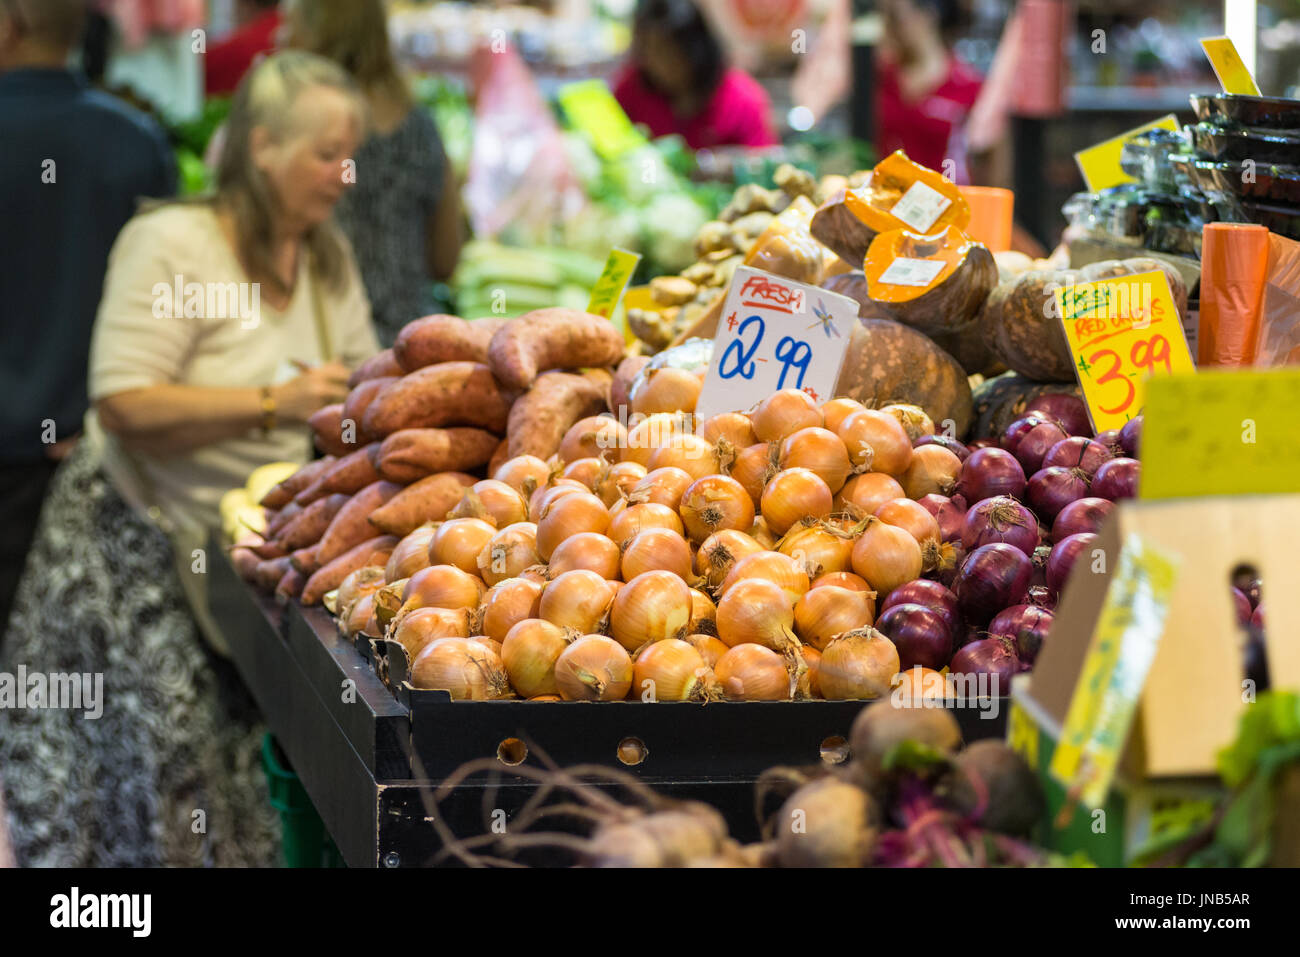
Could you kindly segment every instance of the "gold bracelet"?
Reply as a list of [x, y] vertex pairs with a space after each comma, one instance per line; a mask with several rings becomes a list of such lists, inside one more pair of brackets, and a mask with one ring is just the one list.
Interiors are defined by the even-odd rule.
[[259, 389], [262, 414], [260, 428], [263, 437], [268, 437], [271, 431], [275, 429], [277, 423], [276, 410], [276, 404], [270, 387], [264, 386]]

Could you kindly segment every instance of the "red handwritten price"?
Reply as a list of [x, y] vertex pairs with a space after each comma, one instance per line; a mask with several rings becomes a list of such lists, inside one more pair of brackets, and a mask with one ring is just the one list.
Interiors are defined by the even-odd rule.
[[1105, 363], [1110, 364], [1103, 374], [1094, 378], [1097, 386], [1104, 386], [1111, 382], [1120, 383], [1126, 390], [1124, 400], [1113, 406], [1098, 405], [1099, 410], [1108, 415], [1123, 415], [1127, 418], [1137, 396], [1137, 390], [1133, 381], [1134, 376], [1151, 373], [1161, 366], [1166, 373], [1172, 372], [1169, 341], [1163, 336], [1157, 335], [1147, 339], [1137, 340], [1129, 351], [1130, 367], [1138, 371], [1123, 373], [1124, 363], [1119, 353], [1112, 349], [1097, 350], [1087, 360], [1080, 363], [1081, 371], [1091, 375], [1094, 368]]

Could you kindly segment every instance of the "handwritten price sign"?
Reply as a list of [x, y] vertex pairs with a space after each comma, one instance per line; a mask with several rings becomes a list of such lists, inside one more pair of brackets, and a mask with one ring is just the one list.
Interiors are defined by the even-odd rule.
[[1142, 411], [1147, 377], [1195, 372], [1195, 368], [1183, 335], [1181, 322], [1164, 272], [1155, 271], [1063, 287], [1055, 291], [1056, 301], [1094, 428], [1098, 431], [1118, 428]]
[[746, 410], [774, 392], [793, 387], [805, 391], [819, 404], [832, 398], [853, 326], [857, 322], [858, 304], [850, 298], [744, 266], [735, 270], [715, 336], [713, 356], [695, 412], [699, 422], [719, 413]]

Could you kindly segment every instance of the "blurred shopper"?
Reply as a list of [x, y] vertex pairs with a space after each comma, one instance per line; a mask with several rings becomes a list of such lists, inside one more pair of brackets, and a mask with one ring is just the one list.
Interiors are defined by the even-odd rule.
[[282, 19], [279, 9], [279, 0], [235, 0], [235, 28], [220, 40], [210, 44], [204, 57], [205, 92], [207, 96], [224, 96], [233, 93], [242, 78], [259, 57], [274, 50]]
[[949, 44], [963, 21], [960, 0], [882, 0], [884, 35], [877, 55], [875, 105], [877, 152], [883, 157], [901, 148], [912, 160], [951, 177], [956, 183], [969, 183], [965, 142], [965, 124], [978, 96], [982, 82], [979, 73], [955, 55]]
[[729, 67], [713, 28], [693, 0], [639, 0], [635, 10], [630, 60], [614, 82], [614, 94], [632, 121], [647, 126], [653, 137], [680, 133], [692, 149], [738, 146], [762, 147], [777, 144], [767, 94], [754, 79], [742, 71]]
[[110, 248], [141, 197], [164, 197], [175, 191], [175, 169], [164, 135], [147, 117], [106, 94], [90, 89], [84, 77], [65, 68], [71, 50], [80, 43], [86, 0], [3, 0], [0, 4], [0, 248], [0, 332], [4, 345], [0, 366], [0, 641], [47, 487], [59, 459], [69, 451], [87, 410], [86, 374], [91, 332]]
[[347, 366], [376, 351], [366, 298], [348, 245], [330, 219], [346, 187], [342, 173], [363, 134], [363, 106], [349, 77], [333, 63], [302, 52], [269, 56], [250, 72], [234, 98], [214, 197], [162, 205], [128, 222], [113, 249], [92, 345], [86, 438], [59, 468], [16, 599], [0, 672], [102, 675], [102, 716], [94, 719], [72, 710], [0, 709], [0, 757], [16, 855], [22, 865], [269, 865], [275, 863], [277, 827], [259, 762], [262, 722], [206, 613], [207, 538], [219, 524], [218, 499], [260, 464], [277, 460], [305, 461], [311, 453], [307, 417], [346, 395]]
[[446, 280], [454, 271], [463, 244], [462, 211], [456, 179], [434, 120], [427, 109], [416, 103], [391, 54], [383, 0], [288, 0], [287, 44], [330, 58], [347, 70], [360, 88], [369, 108], [370, 134], [355, 155], [355, 186], [339, 204], [337, 219], [353, 245], [371, 303], [376, 331], [383, 346], [391, 345], [404, 324], [435, 309], [431, 279]]

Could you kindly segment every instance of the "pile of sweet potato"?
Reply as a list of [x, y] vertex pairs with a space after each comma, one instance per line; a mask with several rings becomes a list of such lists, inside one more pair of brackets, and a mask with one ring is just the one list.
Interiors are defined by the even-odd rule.
[[608, 410], [614, 368], [625, 355], [622, 336], [609, 320], [573, 309], [540, 309], [511, 320], [468, 320], [442, 314], [409, 322], [391, 349], [381, 352], [355, 370], [346, 402], [322, 408], [311, 420], [317, 446], [324, 454], [271, 489], [260, 503], [267, 511], [267, 527], [261, 543], [234, 548], [231, 555], [241, 575], [261, 588], [314, 605], [355, 569], [385, 562], [400, 538], [426, 522], [443, 520], [474, 483], [509, 458], [528, 453], [549, 460], [574, 422]]

